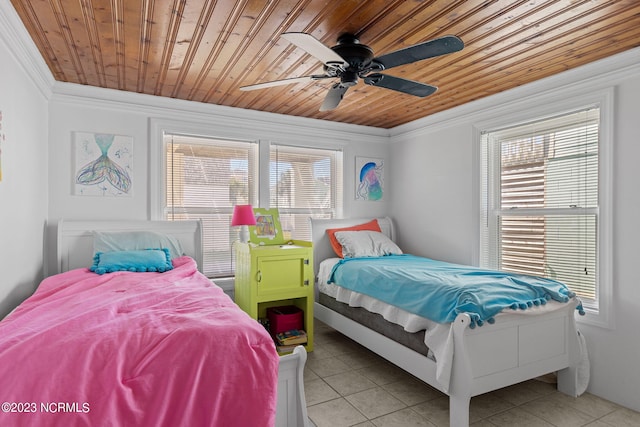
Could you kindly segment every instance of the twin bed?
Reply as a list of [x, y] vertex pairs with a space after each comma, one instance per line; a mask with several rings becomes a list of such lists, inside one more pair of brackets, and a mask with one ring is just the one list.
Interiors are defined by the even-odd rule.
[[[58, 226], [58, 274], [46, 278], [33, 295], [0, 322], [0, 378], [3, 410], [0, 414], [0, 425], [30, 426], [49, 425], [162, 425], [236, 426], [256, 425], [299, 426], [307, 425], [302, 376], [307, 351], [299, 347], [291, 356], [278, 357], [272, 339], [263, 327], [239, 309], [223, 291], [198, 271], [202, 264], [201, 224], [197, 221], [129, 221], [123, 222], [61, 221]], [[99, 244], [105, 251], [94, 254], [94, 244]]]
[[[321, 220], [311, 219], [312, 237], [314, 248], [314, 268], [317, 279], [314, 311], [315, 317], [449, 396], [450, 426], [465, 427], [469, 425], [469, 405], [471, 397], [553, 372], [557, 372], [558, 390], [575, 397], [584, 390], [578, 374], [582, 348], [575, 322], [576, 309], [581, 310], [581, 303], [569, 293], [550, 296], [545, 292], [555, 293], [551, 287], [544, 291], [541, 298], [534, 298], [494, 315], [487, 315], [481, 303], [478, 311], [452, 310], [454, 316], [450, 322], [434, 322], [371, 296], [373, 288], [391, 289], [393, 299], [398, 293], [398, 278], [384, 279], [399, 271], [391, 266], [393, 256], [340, 260], [331, 244], [327, 230], [331, 230], [342, 238], [339, 242], [361, 251], [383, 249], [385, 244], [368, 236], [365, 240], [373, 245], [359, 244], [355, 233], [368, 233], [364, 230], [340, 232], [339, 230], [367, 223], [371, 219], [343, 219]], [[486, 283], [494, 279], [484, 279], [484, 271], [458, 271], [459, 266], [438, 264], [435, 269], [444, 270], [456, 269], [454, 274], [474, 277]], [[377, 218], [380, 231], [392, 242], [395, 238], [394, 223], [388, 218]], [[462, 291], [461, 308], [470, 300], [475, 300], [481, 289], [476, 287], [473, 292]], [[363, 281], [364, 292], [358, 292], [353, 282]], [[401, 267], [400, 276], [410, 276], [409, 268]], [[398, 255], [396, 260], [413, 262], [409, 256]], [[406, 304], [412, 308], [418, 305], [412, 297]], [[423, 304], [429, 308], [434, 298]], [[378, 262], [384, 263], [382, 267], [376, 268]], [[450, 278], [446, 277], [441, 282], [448, 282]], [[349, 273], [341, 271], [350, 267]]]

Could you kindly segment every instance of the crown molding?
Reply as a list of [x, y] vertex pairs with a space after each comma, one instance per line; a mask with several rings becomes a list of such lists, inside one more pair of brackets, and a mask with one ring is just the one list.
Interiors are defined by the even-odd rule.
[[473, 122], [511, 113], [515, 110], [526, 108], [533, 101], [543, 100], [550, 103], [560, 101], [570, 96], [577, 96], [585, 93], [607, 88], [626, 78], [637, 77], [640, 73], [640, 48], [635, 48], [610, 57], [597, 61], [503, 92], [461, 105], [403, 125], [390, 129], [391, 142], [413, 139], [419, 136], [463, 123]]
[[52, 87], [55, 80], [43, 58], [27, 31], [16, 11], [9, 1], [0, 1], [0, 38], [19, 65], [30, 78], [46, 99], [50, 99], [52, 92]]
[[264, 138], [270, 138], [266, 135], [296, 134], [300, 137], [312, 135], [328, 138], [368, 140], [372, 142], [387, 143], [389, 135], [388, 130], [380, 128], [335, 122], [245, 109], [171, 98], [62, 82], [54, 82], [52, 101], [103, 109], [109, 109], [147, 115], [151, 118], [167, 118], [178, 120], [215, 122], [227, 126], [235, 126], [249, 130], [260, 130]]

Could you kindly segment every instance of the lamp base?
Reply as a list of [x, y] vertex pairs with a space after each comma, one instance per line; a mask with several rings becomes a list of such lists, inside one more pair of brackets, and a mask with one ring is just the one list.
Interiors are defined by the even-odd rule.
[[239, 238], [240, 242], [244, 243], [248, 243], [250, 235], [249, 232], [248, 226], [246, 225], [242, 225], [240, 228]]

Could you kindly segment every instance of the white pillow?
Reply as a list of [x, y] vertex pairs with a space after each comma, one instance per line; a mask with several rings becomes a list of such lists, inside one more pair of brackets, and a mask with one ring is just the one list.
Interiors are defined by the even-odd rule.
[[94, 254], [100, 252], [125, 251], [165, 248], [169, 250], [171, 259], [184, 255], [184, 251], [179, 241], [174, 237], [151, 231], [106, 232], [93, 231], [94, 241]]
[[382, 233], [374, 231], [343, 231], [335, 233], [336, 238], [342, 246], [342, 250], [344, 257], [375, 257], [403, 253], [399, 247], [395, 243]]

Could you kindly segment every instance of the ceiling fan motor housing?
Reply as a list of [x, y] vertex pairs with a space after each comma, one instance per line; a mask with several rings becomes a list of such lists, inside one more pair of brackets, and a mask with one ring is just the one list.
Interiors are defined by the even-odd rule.
[[348, 68], [352, 68], [355, 72], [367, 68], [370, 64], [374, 56], [373, 50], [369, 46], [361, 44], [357, 38], [350, 34], [343, 34], [338, 39], [338, 44], [331, 48], [345, 60], [348, 62], [349, 66]]

